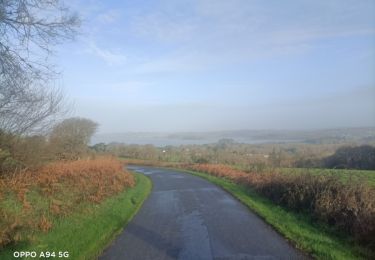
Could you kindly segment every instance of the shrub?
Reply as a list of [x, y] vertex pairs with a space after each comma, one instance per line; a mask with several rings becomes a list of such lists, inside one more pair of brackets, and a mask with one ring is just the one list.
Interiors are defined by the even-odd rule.
[[20, 136], [9, 134], [4, 133], [0, 131], [0, 175], [11, 174], [25, 168], [33, 168], [40, 167], [43, 163], [47, 162], [49, 155], [49, 151], [45, 148], [47, 148], [47, 142], [45, 136]]
[[342, 147], [337, 150], [334, 155], [328, 157], [323, 160], [324, 167], [333, 168], [359, 169], [368, 170], [375, 170], [375, 147], [368, 145], [363, 145], [355, 147], [346, 146]]
[[37, 230], [48, 232], [53, 226], [53, 219], [66, 216], [78, 210], [87, 203], [99, 203], [105, 199], [118, 193], [129, 187], [134, 186], [135, 181], [132, 175], [123, 171], [123, 165], [120, 161], [113, 158], [101, 157], [94, 160], [81, 160], [69, 162], [57, 162], [46, 165], [36, 170], [25, 170], [17, 174], [3, 176], [0, 180], [0, 248], [17, 241], [29, 239], [29, 235]]

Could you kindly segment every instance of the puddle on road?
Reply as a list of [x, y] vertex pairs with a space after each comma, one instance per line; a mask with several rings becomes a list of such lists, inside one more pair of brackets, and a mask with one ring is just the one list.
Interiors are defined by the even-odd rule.
[[182, 179], [186, 178], [184, 175], [180, 174], [170, 174], [167, 176], [173, 178], [178, 179]]
[[151, 169], [143, 168], [135, 166], [128, 166], [127, 169], [131, 171], [133, 171], [139, 173], [146, 174], [144, 175], [149, 175], [157, 173], [161, 173], [161, 171]]
[[136, 166], [128, 166], [127, 169], [136, 172], [141, 173], [146, 175], [159, 174], [167, 174], [168, 176], [169, 177], [177, 179], [183, 179], [187, 177], [182, 174], [178, 174], [176, 173], [163, 170], [155, 169], [150, 168], [150, 169], [142, 167]]

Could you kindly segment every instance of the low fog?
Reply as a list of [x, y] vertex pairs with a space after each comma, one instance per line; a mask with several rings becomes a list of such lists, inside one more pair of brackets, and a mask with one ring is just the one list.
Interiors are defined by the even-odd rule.
[[[210, 102], [203, 103], [197, 102], [170, 104], [156, 104], [130, 105], [119, 102], [108, 102], [99, 103], [93, 102], [81, 103], [77, 110], [88, 117], [94, 117], [97, 121], [101, 122], [100, 133], [137, 132], [193, 132], [227, 130], [250, 129], [297, 129], [301, 130], [352, 127], [375, 126], [375, 89], [364, 88], [334, 95], [311, 98], [307, 97], [288, 101], [277, 100], [273, 102], [269, 101], [262, 104], [230, 104]], [[91, 103], [96, 103], [95, 107]]]

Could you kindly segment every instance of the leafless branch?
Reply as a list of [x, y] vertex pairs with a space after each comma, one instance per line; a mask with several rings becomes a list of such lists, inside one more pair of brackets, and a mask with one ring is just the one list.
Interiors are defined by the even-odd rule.
[[62, 111], [64, 96], [60, 88], [50, 87], [57, 74], [52, 65], [48, 63], [48, 58], [53, 51], [53, 46], [66, 40], [73, 39], [76, 34], [76, 29], [80, 22], [77, 15], [73, 13], [58, 0], [0, 0], [0, 130], [13, 133], [22, 134], [41, 130], [47, 125]]

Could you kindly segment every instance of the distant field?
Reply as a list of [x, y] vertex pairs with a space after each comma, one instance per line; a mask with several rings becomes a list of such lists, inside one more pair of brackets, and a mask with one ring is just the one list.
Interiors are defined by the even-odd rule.
[[316, 169], [308, 168], [310, 169], [302, 168], [280, 168], [281, 172], [284, 173], [291, 174], [295, 174], [308, 173], [316, 175], [322, 174], [339, 176], [345, 181], [350, 181], [348, 180], [356, 181], [363, 180], [369, 183], [370, 185], [375, 186], [375, 170], [358, 170], [336, 169]]

